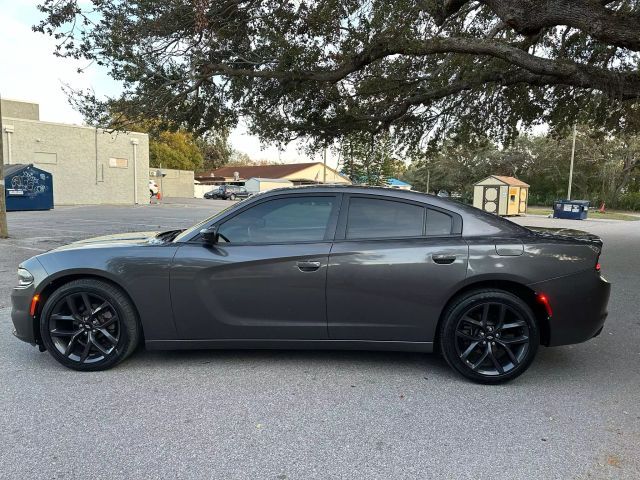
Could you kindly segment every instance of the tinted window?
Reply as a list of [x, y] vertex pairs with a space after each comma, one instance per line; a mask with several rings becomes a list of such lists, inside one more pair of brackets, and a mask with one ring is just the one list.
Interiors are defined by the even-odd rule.
[[347, 225], [346, 238], [389, 238], [414, 237], [423, 235], [424, 215], [424, 207], [394, 201], [356, 197], [350, 199]]
[[261, 203], [246, 210], [222, 224], [219, 229], [223, 241], [234, 243], [268, 243], [298, 241], [323, 241], [329, 218], [335, 201], [335, 197], [298, 197], [277, 199]]
[[429, 209], [427, 213], [427, 217], [426, 230], [427, 235], [447, 235], [451, 234], [452, 228], [452, 218], [448, 215], [438, 211]]

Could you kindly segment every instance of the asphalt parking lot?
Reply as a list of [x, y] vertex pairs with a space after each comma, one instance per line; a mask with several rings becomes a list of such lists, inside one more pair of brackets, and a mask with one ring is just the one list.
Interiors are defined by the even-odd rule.
[[518, 218], [517, 222], [530, 225], [567, 226], [590, 231], [604, 238], [603, 273], [613, 284], [609, 318], [601, 336], [581, 345], [541, 350], [531, 369], [511, 384], [481, 387], [456, 376], [438, 356], [409, 353], [369, 352], [247, 351], [139, 352], [123, 364], [107, 372], [77, 373], [61, 367], [48, 355], [13, 338], [9, 310], [9, 295], [19, 261], [61, 244], [91, 236], [128, 231], [182, 228], [229, 205], [229, 201], [175, 200], [164, 204], [138, 207], [61, 207], [49, 212], [9, 212], [10, 239], [0, 241], [0, 478], [65, 478], [384, 479], [396, 478], [551, 479], [640, 479], [640, 222], [604, 221], [560, 221], [538, 217]]

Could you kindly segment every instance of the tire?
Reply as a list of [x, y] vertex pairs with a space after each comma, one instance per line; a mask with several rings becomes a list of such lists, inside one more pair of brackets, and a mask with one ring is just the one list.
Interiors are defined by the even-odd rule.
[[527, 303], [517, 296], [509, 292], [497, 289], [482, 289], [466, 293], [455, 299], [444, 314], [439, 334], [441, 352], [449, 365], [455, 370], [477, 383], [490, 384], [498, 384], [512, 380], [526, 371], [535, 357], [539, 344], [539, 329], [534, 315]]
[[233, 201], [236, 200], [236, 196], [235, 194], [231, 194], [229, 197], [229, 200]]
[[51, 294], [45, 303], [40, 318], [40, 333], [44, 345], [51, 355], [60, 363], [69, 368], [82, 371], [95, 371], [109, 369], [127, 358], [138, 346], [141, 335], [141, 329], [136, 311], [131, 301], [121, 289], [101, 280], [91, 279], [80, 279], [69, 282], [60, 287]]

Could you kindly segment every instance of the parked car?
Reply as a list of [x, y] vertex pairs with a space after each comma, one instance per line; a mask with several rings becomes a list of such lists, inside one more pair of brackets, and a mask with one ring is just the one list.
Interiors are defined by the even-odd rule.
[[150, 196], [152, 197], [157, 195], [159, 191], [159, 188], [156, 182], [155, 181], [150, 179], [148, 183], [148, 185], [150, 192]]
[[247, 191], [245, 187], [234, 185], [222, 185], [215, 189], [205, 194], [205, 198], [210, 199], [221, 199], [230, 200], [243, 199], [249, 197], [251, 194]]
[[383, 188], [314, 186], [265, 192], [237, 204], [185, 230], [120, 234], [84, 240], [38, 255], [22, 263], [18, 269], [19, 285], [12, 291], [12, 317], [17, 337], [48, 351], [60, 363], [76, 370], [100, 370], [114, 366], [131, 354], [142, 340], [148, 349], [241, 348], [283, 348], [358, 349], [439, 352], [456, 371], [477, 382], [498, 383], [515, 378], [528, 368], [540, 346], [566, 345], [586, 341], [602, 332], [611, 285], [601, 276], [599, 258], [603, 242], [597, 237], [580, 231], [531, 229], [449, 199], [407, 191]]
[[210, 191], [205, 193], [204, 196], [205, 199], [209, 199], [220, 198], [219, 195], [219, 193], [220, 187], [215, 187]]

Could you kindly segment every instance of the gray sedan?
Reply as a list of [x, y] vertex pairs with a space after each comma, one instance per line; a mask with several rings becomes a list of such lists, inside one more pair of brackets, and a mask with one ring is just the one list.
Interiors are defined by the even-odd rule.
[[578, 231], [532, 230], [446, 198], [383, 188], [317, 186], [276, 190], [256, 195], [186, 230], [115, 235], [80, 241], [34, 257], [19, 265], [19, 282], [12, 294], [12, 317], [17, 337], [47, 351], [63, 365], [79, 370], [98, 370], [112, 367], [130, 355], [142, 341], [147, 349], [238, 348], [297, 348], [387, 350], [440, 352], [454, 369], [476, 382], [497, 383], [515, 378], [529, 367], [540, 345], [553, 346], [583, 342], [601, 333], [606, 316], [610, 285], [602, 276], [598, 262], [602, 246], [600, 238]]

